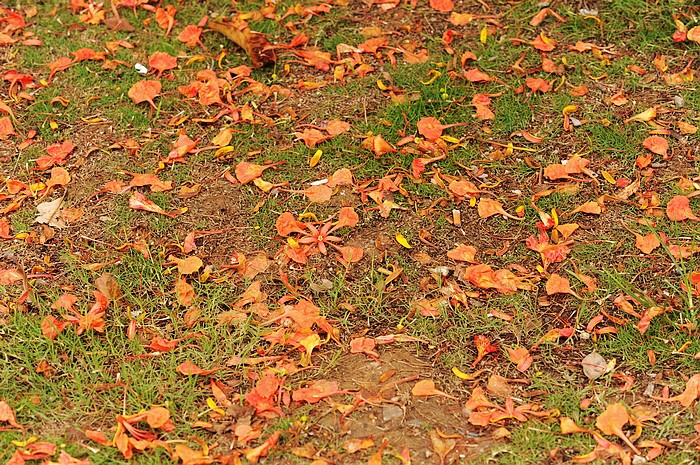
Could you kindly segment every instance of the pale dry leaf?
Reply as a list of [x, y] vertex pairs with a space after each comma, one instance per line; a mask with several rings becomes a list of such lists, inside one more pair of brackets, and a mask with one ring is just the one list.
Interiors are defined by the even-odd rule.
[[584, 373], [589, 379], [594, 380], [598, 378], [604, 374], [606, 370], [607, 365], [607, 361], [599, 354], [595, 352], [592, 352], [585, 357], [582, 362], [582, 365]]
[[60, 228], [65, 228], [66, 226], [65, 222], [60, 217], [60, 213], [64, 198], [57, 198], [56, 200], [43, 202], [37, 205], [38, 214], [34, 222], [41, 224], [46, 224], [51, 227]]

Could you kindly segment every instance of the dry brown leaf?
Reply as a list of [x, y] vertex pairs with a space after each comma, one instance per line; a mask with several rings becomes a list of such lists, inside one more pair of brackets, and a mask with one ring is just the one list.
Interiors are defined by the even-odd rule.
[[232, 19], [221, 18], [220, 20], [214, 21], [208, 25], [211, 29], [224, 35], [240, 47], [244, 49], [250, 57], [253, 68], [259, 68], [276, 62], [276, 56], [274, 52], [270, 47], [269, 41], [261, 34], [255, 32], [250, 29], [245, 21], [237, 19], [231, 20]]
[[95, 280], [95, 284], [97, 288], [108, 300], [112, 301], [116, 301], [120, 299], [122, 295], [122, 292], [118, 283], [114, 276], [108, 272], [104, 272], [100, 277]]
[[34, 221], [40, 224], [46, 224], [51, 227], [60, 228], [64, 228], [67, 226], [60, 216], [61, 212], [61, 208], [63, 204], [63, 198], [54, 199], [56, 200], [43, 202], [37, 205], [38, 214]]
[[432, 450], [436, 453], [440, 460], [440, 464], [444, 465], [446, 462], [447, 455], [455, 448], [456, 444], [456, 439], [446, 439], [441, 437], [435, 429], [429, 432], [432, 445]]

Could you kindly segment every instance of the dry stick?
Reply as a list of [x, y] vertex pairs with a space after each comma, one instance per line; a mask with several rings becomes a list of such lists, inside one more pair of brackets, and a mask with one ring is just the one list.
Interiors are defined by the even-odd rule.
[[118, 21], [122, 20], [121, 19], [117, 9], [115, 5], [113, 0], [110, 0], [110, 3], [111, 9], [117, 20]]
[[416, 380], [420, 378], [420, 374], [415, 374], [410, 376], [396, 381], [381, 388], [377, 394], [377, 396], [381, 396], [381, 394], [384, 390], [397, 387], [400, 384], [402, 384]]

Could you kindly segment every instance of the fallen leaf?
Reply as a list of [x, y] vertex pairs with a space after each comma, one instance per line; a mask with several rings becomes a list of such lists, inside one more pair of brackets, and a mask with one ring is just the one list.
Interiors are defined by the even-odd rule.
[[51, 227], [61, 228], [65, 228], [66, 226], [65, 222], [60, 218], [61, 208], [63, 205], [63, 198], [54, 199], [56, 200], [43, 202], [37, 205], [38, 214], [34, 221], [35, 223], [46, 224]]
[[317, 380], [307, 387], [298, 389], [292, 392], [292, 399], [297, 402], [306, 402], [312, 404], [314, 404], [327, 397], [339, 394], [344, 394], [348, 391], [340, 390], [337, 383], [325, 380]]
[[512, 397], [513, 393], [513, 390], [509, 384], [507, 379], [501, 376], [496, 374], [492, 374], [488, 379], [487, 384], [487, 389], [490, 393], [500, 397], [507, 398]]
[[134, 187], [150, 186], [150, 190], [153, 192], [162, 192], [174, 189], [172, 181], [164, 181], [158, 178], [157, 174], [149, 173], [133, 173], [125, 171], [123, 172], [134, 177], [129, 183], [129, 186]]
[[439, 458], [440, 460], [440, 464], [443, 465], [446, 463], [447, 457], [450, 452], [455, 449], [457, 442], [455, 439], [449, 438], [442, 438], [439, 434], [437, 430], [431, 430], [429, 433], [432, 445], [432, 449]]
[[648, 328], [652, 319], [668, 311], [662, 307], [654, 306], [644, 310], [640, 319], [637, 326], [640, 334], [644, 334]]
[[592, 352], [585, 357], [582, 361], [582, 366], [585, 376], [591, 380], [595, 380], [601, 376], [606, 372], [607, 366], [607, 361], [599, 354], [595, 352]]
[[593, 431], [579, 427], [571, 418], [565, 417], [560, 417], [560, 428], [562, 434], [587, 433], [591, 433]]
[[482, 387], [478, 386], [473, 389], [469, 400], [465, 404], [464, 408], [469, 411], [473, 411], [482, 408], [493, 408], [497, 407], [495, 403], [490, 402], [487, 398]]
[[381, 135], [377, 135], [366, 138], [362, 143], [361, 146], [365, 149], [372, 151], [375, 155], [380, 156], [389, 153], [396, 152], [396, 149], [384, 139]]
[[174, 349], [178, 344], [180, 340], [175, 340], [169, 341], [159, 336], [155, 336], [151, 341], [147, 348], [153, 351], [161, 353], [165, 353], [170, 351]]
[[188, 48], [192, 48], [199, 44], [205, 51], [206, 49], [200, 38], [203, 31], [203, 28], [193, 25], [187, 25], [184, 30], [179, 33], [178, 38], [179, 41], [185, 43]]
[[110, 301], [115, 302], [119, 300], [122, 296], [122, 292], [118, 283], [116, 279], [112, 274], [108, 272], [104, 272], [100, 277], [95, 280], [95, 285], [100, 292]]
[[530, 352], [525, 348], [520, 347], [515, 349], [506, 348], [511, 362], [516, 364], [518, 370], [524, 373], [530, 367], [534, 360]]
[[551, 91], [552, 89], [551, 85], [546, 80], [539, 78], [535, 78], [528, 77], [526, 80], [526, 86], [531, 89], [532, 93], [539, 91], [545, 93]]
[[487, 218], [491, 216], [499, 214], [515, 220], [521, 221], [525, 218], [520, 218], [516, 216], [509, 214], [503, 208], [503, 204], [493, 199], [481, 198], [477, 207], [478, 213], [480, 218]]
[[183, 465], [207, 465], [215, 463], [215, 459], [211, 457], [203, 450], [195, 450], [182, 444], [178, 444], [174, 446], [174, 450], [171, 458], [174, 460], [181, 460]]
[[5, 139], [10, 136], [16, 134], [14, 128], [13, 124], [11, 119], [7, 117], [2, 117], [0, 120], [0, 139]]
[[343, 443], [343, 448], [347, 453], [352, 454], [359, 451], [374, 447], [375, 444], [371, 437], [366, 438], [350, 439]]
[[146, 196], [138, 192], [134, 192], [129, 199], [129, 207], [136, 210], [141, 210], [164, 215], [167, 216], [172, 216], [167, 213], [159, 206], [145, 197]]
[[153, 108], [157, 110], [153, 99], [160, 94], [162, 89], [160, 81], [154, 80], [145, 80], [143, 81], [139, 81], [132, 85], [128, 92], [128, 96], [137, 104], [144, 102], [148, 102]]
[[[149, 66], [154, 69], [158, 71], [157, 78], [160, 78], [161, 74], [165, 71], [177, 68], [177, 62], [176, 58], [167, 53], [163, 52], [156, 52], [149, 58]], [[158, 94], [160, 91], [158, 89]]]
[[217, 367], [210, 369], [203, 369], [193, 363], [189, 361], [185, 361], [177, 367], [177, 371], [182, 374], [187, 376], [196, 375], [207, 375], [215, 372], [219, 370], [224, 369], [224, 367]]
[[70, 183], [71, 177], [68, 171], [61, 167], [53, 167], [50, 172], [51, 178], [46, 182], [46, 186], [49, 187], [61, 186], [66, 185]]
[[576, 213], [583, 213], [599, 215], [603, 212], [599, 203], [595, 201], [591, 201], [585, 203], [571, 211], [569, 214], [572, 215]]
[[635, 246], [641, 251], [646, 254], [650, 254], [650, 253], [661, 245], [658, 235], [652, 232], [644, 236], [634, 233], [636, 239], [635, 242]]
[[400, 244], [403, 247], [407, 249], [411, 249], [412, 247], [408, 241], [400, 232], [396, 232], [395, 234], [395, 238], [396, 242]]
[[463, 75], [469, 82], [480, 83], [490, 82], [492, 79], [488, 74], [476, 68], [472, 68], [465, 71]]
[[668, 151], [669, 147], [668, 141], [664, 138], [659, 136], [654, 135], [646, 138], [643, 143], [643, 146], [649, 150], [654, 153], [663, 156], [665, 159], [668, 155]]
[[683, 221], [687, 219], [700, 220], [697, 216], [694, 215], [690, 206], [690, 199], [685, 196], [677, 195], [670, 200], [666, 208], [666, 213], [669, 219], [673, 221]]
[[161, 28], [165, 30], [165, 36], [168, 36], [176, 22], [175, 18], [176, 12], [176, 8], [172, 5], [168, 5], [163, 8], [159, 7], [155, 11], [155, 16], [156, 22]]
[[316, 203], [321, 203], [328, 202], [331, 198], [334, 192], [332, 189], [325, 185], [315, 185], [317, 186], [312, 186], [302, 191], [309, 201]]
[[454, 7], [453, 0], [430, 0], [429, 2], [431, 7], [437, 11], [442, 12], [450, 12]]
[[42, 322], [41, 325], [42, 334], [49, 340], [53, 340], [70, 324], [65, 321], [61, 321], [57, 319], [51, 315], [47, 315]]
[[641, 455], [640, 451], [636, 448], [632, 442], [624, 433], [622, 428], [629, 422], [630, 418], [626, 408], [622, 403], [615, 403], [608, 406], [604, 412], [596, 419], [596, 427], [606, 435], [614, 435], [623, 440], [637, 455]]
[[447, 254], [448, 258], [458, 261], [463, 261], [471, 263], [477, 263], [475, 260], [475, 256], [477, 252], [476, 248], [469, 246], [465, 244], [461, 244], [454, 249], [450, 250]]
[[184, 259], [180, 259], [174, 256], [170, 255], [168, 258], [169, 262], [177, 265], [178, 271], [181, 275], [187, 275], [192, 274], [196, 272], [203, 266], [203, 262], [199, 257], [195, 256], [189, 256]]
[[267, 169], [274, 167], [284, 162], [279, 162], [273, 163], [266, 165], [259, 165], [248, 162], [241, 162], [236, 166], [235, 171], [236, 177], [239, 182], [243, 184], [246, 184], [261, 176], [263, 172]]
[[175, 283], [175, 290], [178, 301], [180, 304], [186, 307], [190, 307], [193, 303], [196, 296], [195, 292], [193, 288], [184, 278], [180, 277]]
[[103, 432], [89, 429], [84, 429], [84, 433], [87, 438], [101, 445], [106, 446], [110, 445], [111, 441], [109, 441]]
[[425, 379], [417, 382], [412, 389], [412, 395], [417, 397], [441, 396], [452, 399], [456, 400], [458, 399], [445, 393], [437, 389], [434, 382], [429, 379]]
[[239, 19], [232, 20], [225, 18], [209, 23], [208, 27], [224, 35], [240, 47], [244, 49], [250, 57], [253, 68], [259, 68], [276, 62], [276, 54], [269, 48], [270, 44], [268, 40], [261, 34], [251, 31], [246, 22]]
[[679, 402], [686, 408], [691, 406], [695, 400], [700, 399], [700, 374], [695, 374], [687, 381], [686, 386], [684, 392], [678, 395], [662, 400], [670, 402]]
[[357, 338], [353, 338], [350, 343], [350, 353], [363, 353], [367, 355], [376, 360], [378, 359], [379, 355], [375, 350], [376, 344], [375, 340], [373, 338], [359, 337]]
[[626, 124], [633, 121], [648, 122], [654, 119], [657, 115], [656, 109], [652, 107], [644, 111], [625, 120], [624, 123]]
[[692, 124], [681, 121], [678, 121], [677, 124], [679, 128], [681, 133], [686, 134], [696, 134], [698, 131], [698, 127]]
[[133, 26], [126, 18], [120, 17], [119, 18], [112, 16], [104, 20], [105, 25], [111, 29], [115, 31], [133, 32], [135, 29]]
[[48, 79], [50, 83], [57, 72], [65, 70], [73, 64], [73, 60], [68, 57], [62, 57], [48, 65], [50, 72]]
[[569, 279], [555, 273], [552, 273], [548, 279], [546, 285], [546, 291], [548, 295], [561, 294], [559, 293], [570, 294], [580, 299], [581, 297], [572, 290]]
[[696, 26], [687, 31], [687, 39], [695, 42], [700, 44], [700, 26]]

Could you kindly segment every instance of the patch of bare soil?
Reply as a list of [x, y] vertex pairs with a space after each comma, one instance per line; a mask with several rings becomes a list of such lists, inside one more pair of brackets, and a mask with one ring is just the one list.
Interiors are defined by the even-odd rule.
[[253, 251], [255, 247], [250, 234], [253, 230], [253, 226], [250, 221], [254, 206], [241, 191], [245, 186], [235, 185], [222, 178], [215, 179], [202, 183], [201, 191], [194, 197], [183, 202], [189, 211], [181, 216], [172, 239], [182, 242], [188, 233], [195, 231], [203, 231], [203, 235], [196, 240], [197, 248], [197, 254], [208, 263], [218, 267], [229, 264], [230, 260], [234, 253], [248, 253]]
[[[378, 362], [367, 357], [349, 354], [340, 358], [336, 369], [329, 374], [329, 379], [338, 382], [341, 389], [356, 391], [366, 402], [360, 405], [357, 410], [346, 418], [334, 410], [328, 412], [318, 423], [319, 433], [330, 438], [339, 433], [343, 441], [371, 437], [377, 446], [387, 439], [390, 449], [398, 454], [406, 445], [411, 451], [411, 458], [414, 463], [440, 463], [425, 432], [437, 428], [446, 435], [459, 435], [456, 448], [451, 457], [459, 456], [467, 460], [471, 457], [477, 457], [490, 449], [494, 444], [489, 435], [468, 424], [466, 415], [458, 402], [438, 397], [426, 398], [416, 398], [410, 393], [415, 380], [439, 375], [439, 370], [426, 361], [401, 348], [391, 348], [382, 352]], [[358, 463], [359, 457], [348, 457], [341, 463]]]

